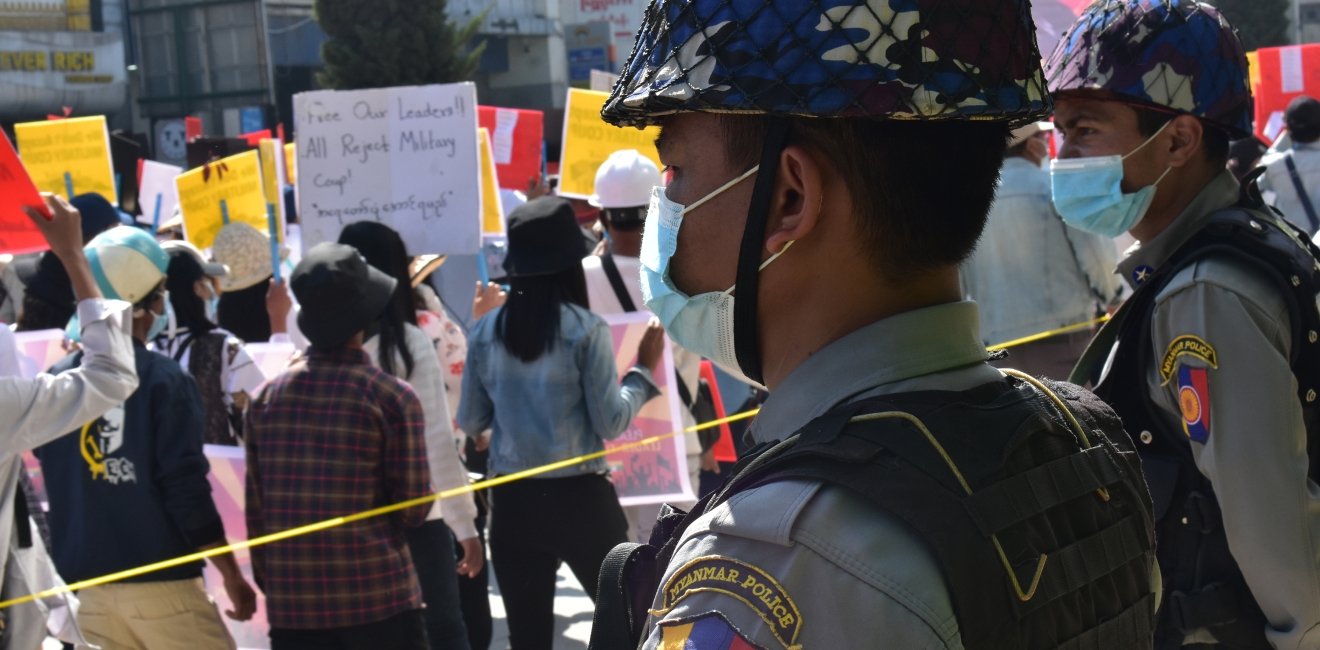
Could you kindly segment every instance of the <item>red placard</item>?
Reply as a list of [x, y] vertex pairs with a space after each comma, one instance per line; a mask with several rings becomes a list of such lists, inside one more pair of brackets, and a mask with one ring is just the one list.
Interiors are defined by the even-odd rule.
[[48, 248], [43, 236], [22, 210], [22, 206], [31, 206], [49, 216], [42, 199], [7, 136], [0, 132], [0, 253], [21, 254], [44, 250]]
[[501, 188], [513, 190], [526, 191], [531, 180], [539, 177], [542, 171], [542, 157], [544, 134], [544, 115], [541, 111], [479, 106], [479, 126], [489, 130], [496, 164], [496, 174]]
[[[738, 458], [731, 431], [727, 423], [719, 425], [720, 435], [713, 448], [715, 460], [722, 463], [732, 463], [737, 462]], [[708, 360], [702, 360], [700, 367], [700, 375], [708, 384], [711, 392], [717, 419], [723, 419], [728, 417], [718, 386], [712, 363]]]
[[272, 131], [267, 129], [241, 134], [239, 138], [246, 140], [249, 145], [254, 148], [259, 147], [261, 141], [263, 140], [272, 138]]
[[1259, 68], [1259, 84], [1253, 89], [1255, 113], [1255, 131], [1258, 137], [1267, 142], [1274, 140], [1282, 123], [1282, 116], [1288, 105], [1296, 96], [1307, 95], [1320, 98], [1320, 43], [1307, 45], [1265, 48], [1259, 49], [1256, 62]]
[[188, 143], [203, 136], [202, 121], [200, 117], [189, 116], [184, 118], [185, 128], [185, 138]]

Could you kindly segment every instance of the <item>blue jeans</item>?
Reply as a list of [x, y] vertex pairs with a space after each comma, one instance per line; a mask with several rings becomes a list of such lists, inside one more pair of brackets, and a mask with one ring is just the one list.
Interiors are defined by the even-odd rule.
[[425, 620], [430, 646], [434, 650], [469, 650], [469, 644], [460, 604], [453, 536], [443, 520], [425, 521], [422, 526], [407, 529], [406, 536], [419, 580], [425, 605]]

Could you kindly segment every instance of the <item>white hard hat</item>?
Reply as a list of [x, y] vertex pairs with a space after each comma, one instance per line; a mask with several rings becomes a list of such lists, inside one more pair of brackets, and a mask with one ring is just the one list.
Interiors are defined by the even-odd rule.
[[646, 206], [650, 200], [652, 189], [662, 183], [659, 169], [655, 163], [635, 149], [615, 151], [598, 169], [595, 178], [594, 193], [588, 200], [590, 205], [601, 208], [628, 208]]
[[102, 293], [108, 298], [137, 303], [151, 293], [165, 277], [168, 264], [168, 256], [155, 239], [144, 231], [134, 227], [121, 226], [111, 228], [94, 237], [84, 248], [93, 275]]

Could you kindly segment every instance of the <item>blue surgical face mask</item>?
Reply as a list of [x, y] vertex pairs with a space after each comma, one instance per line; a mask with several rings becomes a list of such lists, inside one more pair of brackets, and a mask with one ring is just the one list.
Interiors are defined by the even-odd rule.
[[208, 321], [212, 323], [218, 322], [218, 306], [220, 298], [214, 287], [208, 287], [210, 291], [210, 297], [205, 300], [205, 315]]
[[171, 308], [169, 300], [168, 292], [166, 292], [163, 298], [164, 299], [165, 311], [161, 313], [151, 312], [153, 319], [152, 324], [146, 336], [146, 341], [153, 341], [166, 329], [169, 324], [171, 312]]
[[1056, 210], [1066, 223], [1081, 230], [1108, 237], [1117, 237], [1138, 224], [1152, 203], [1158, 184], [1172, 170], [1171, 166], [1152, 184], [1132, 193], [1122, 193], [1121, 184], [1124, 176], [1123, 161], [1138, 152], [1152, 141], [1168, 126], [1163, 127], [1134, 150], [1123, 157], [1117, 155], [1053, 160], [1050, 169], [1053, 202]]
[[[663, 187], [654, 187], [644, 228], [640, 260], [642, 295], [649, 310], [656, 315], [670, 337], [680, 346], [711, 361], [732, 375], [749, 383], [755, 383], [745, 377], [738, 366], [734, 341], [734, 286], [722, 292], [712, 292], [689, 296], [677, 289], [670, 276], [670, 262], [676, 251], [679, 231], [684, 216], [755, 173], [758, 166], [732, 180], [688, 206], [678, 204], [667, 198]], [[789, 249], [790, 243], [760, 265], [762, 270]]]

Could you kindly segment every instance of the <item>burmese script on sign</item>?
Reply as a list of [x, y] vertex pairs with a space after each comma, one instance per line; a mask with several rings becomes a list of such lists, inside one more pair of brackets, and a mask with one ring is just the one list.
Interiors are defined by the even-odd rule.
[[469, 83], [347, 91], [320, 91], [298, 94], [294, 100], [299, 210], [305, 248], [336, 239], [346, 224], [368, 220], [382, 222], [400, 232], [411, 254], [473, 254], [480, 248], [481, 210], [475, 86]]

